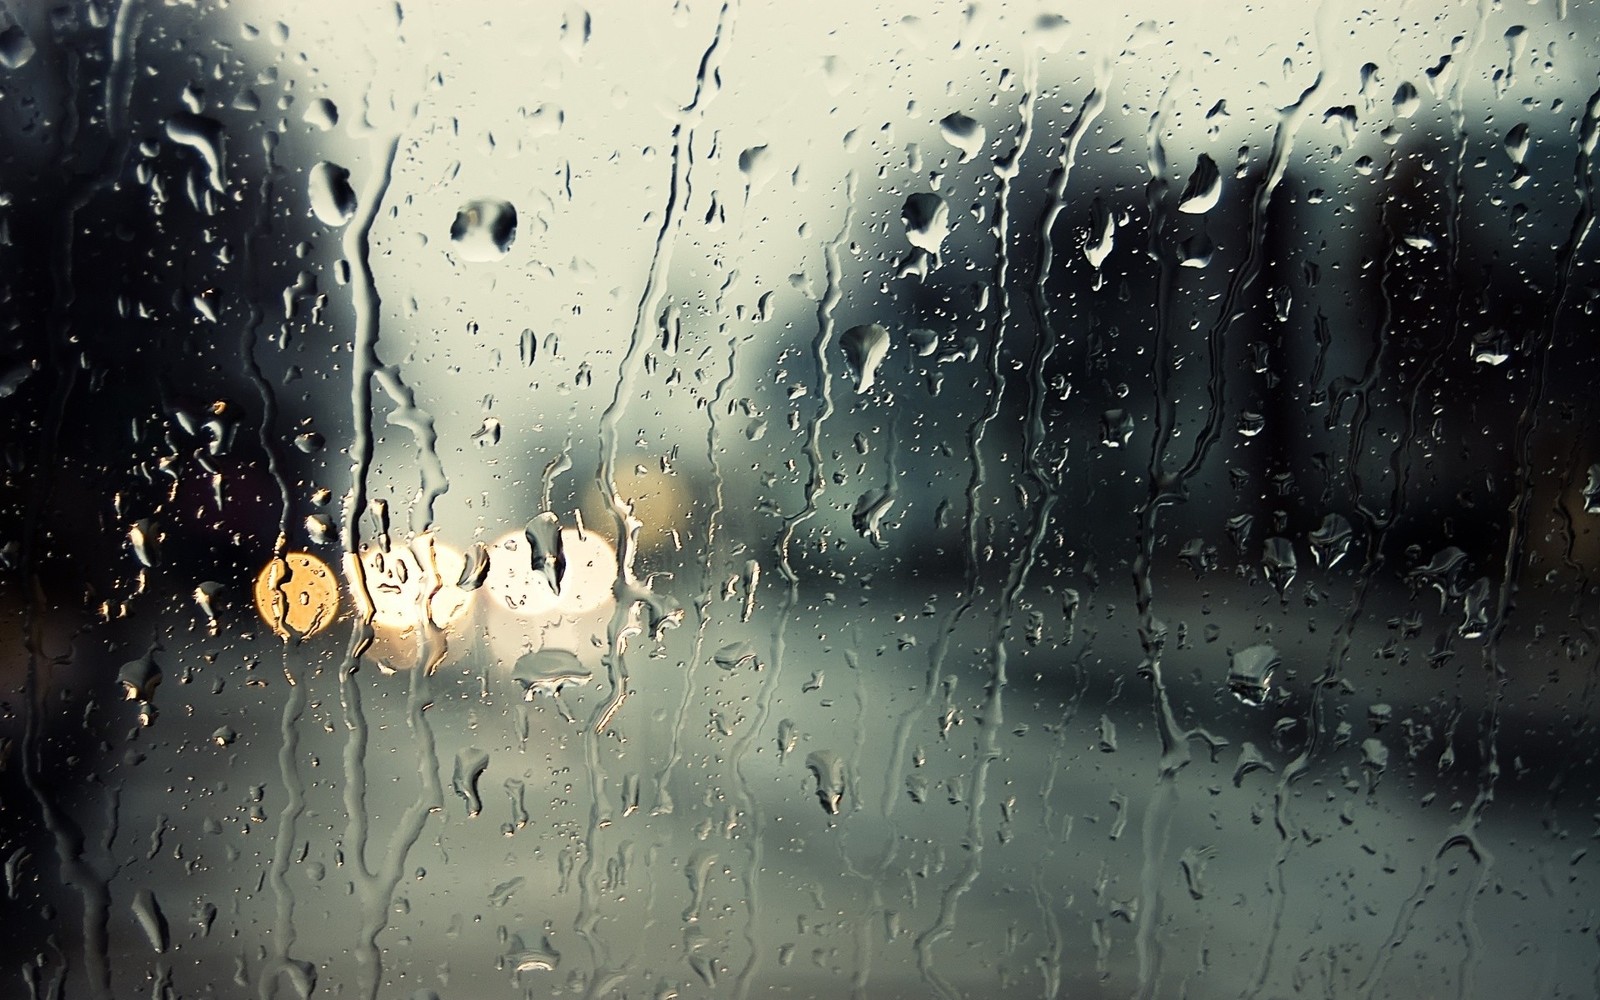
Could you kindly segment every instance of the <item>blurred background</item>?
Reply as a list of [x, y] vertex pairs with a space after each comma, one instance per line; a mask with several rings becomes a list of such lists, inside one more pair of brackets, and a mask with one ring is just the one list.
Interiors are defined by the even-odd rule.
[[0, 7], [0, 828], [5, 996], [304, 997], [1596, 996], [1600, 964], [1595, 907], [1597, 447], [1593, 194], [1600, 70], [1594, 2], [1213, 5], [578, 3], [12, 2]]

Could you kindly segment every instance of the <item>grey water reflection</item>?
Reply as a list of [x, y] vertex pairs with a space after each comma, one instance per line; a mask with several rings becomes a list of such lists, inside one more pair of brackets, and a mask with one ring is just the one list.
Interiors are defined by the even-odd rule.
[[0, 11], [0, 417], [5, 454], [0, 523], [0, 826], [7, 995], [43, 997], [1020, 996], [1593, 996], [1595, 516], [1593, 168], [1600, 108], [1593, 3], [1359, 6], [907, 4], [329, 4], [123, 0]]

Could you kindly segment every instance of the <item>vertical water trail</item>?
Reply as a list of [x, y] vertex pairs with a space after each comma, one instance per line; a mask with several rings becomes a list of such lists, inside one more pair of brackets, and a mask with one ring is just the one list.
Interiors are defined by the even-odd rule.
[[[1226, 335], [1240, 315], [1239, 300], [1260, 274], [1268, 211], [1274, 193], [1286, 173], [1297, 133], [1310, 113], [1311, 103], [1324, 84], [1324, 69], [1291, 105], [1280, 110], [1266, 171], [1252, 199], [1246, 258], [1231, 276], [1205, 340], [1208, 359], [1207, 412], [1191, 454], [1174, 473], [1167, 468], [1166, 456], [1176, 432], [1176, 407], [1170, 390], [1171, 350], [1168, 312], [1173, 288], [1174, 252], [1160, 239], [1167, 222], [1166, 196], [1170, 183], [1160, 134], [1170, 111], [1170, 81], [1148, 131], [1151, 180], [1147, 188], [1152, 255], [1159, 261], [1161, 273], [1157, 305], [1156, 344], [1151, 360], [1155, 417], [1147, 479], [1149, 492], [1137, 512], [1136, 551], [1132, 571], [1143, 659], [1138, 672], [1150, 683], [1162, 753], [1154, 792], [1143, 818], [1144, 863], [1141, 875], [1141, 902], [1135, 940], [1139, 966], [1137, 997], [1152, 997], [1160, 976], [1159, 948], [1155, 933], [1161, 914], [1161, 869], [1176, 796], [1175, 777], [1190, 760], [1189, 740], [1199, 737], [1215, 750], [1223, 743], [1200, 728], [1182, 729], [1177, 722], [1162, 673], [1167, 627], [1155, 614], [1152, 567], [1160, 509], [1187, 500], [1190, 480], [1202, 467], [1221, 433], [1225, 411]], [[1316, 14], [1319, 47], [1334, 35], [1326, 23], [1332, 5], [1324, 0]]]
[[690, 178], [685, 160], [697, 126], [721, 88], [720, 51], [733, 32], [736, 10], [731, 0], [724, 1], [712, 37], [698, 63], [693, 94], [674, 123], [667, 191], [646, 280], [637, 305], [628, 348], [620, 365], [613, 397], [599, 420], [599, 455], [595, 481], [610, 510], [616, 533], [616, 575], [613, 585], [614, 609], [608, 626], [605, 662], [610, 693], [605, 703], [596, 709], [583, 735], [585, 768], [589, 781], [591, 805], [583, 859], [579, 870], [580, 902], [573, 929], [589, 948], [593, 969], [587, 994], [595, 998], [611, 979], [609, 951], [596, 933], [599, 921], [598, 846], [603, 830], [609, 823], [599, 742], [629, 696], [626, 642], [638, 630], [631, 622], [639, 603], [660, 606], [657, 598], [634, 579], [633, 562], [638, 521], [615, 485], [619, 424], [634, 390], [670, 278], [672, 258]]
[[432, 441], [431, 419], [415, 407], [414, 399], [394, 369], [383, 367], [377, 358], [382, 304], [371, 266], [370, 233], [391, 180], [400, 136], [394, 134], [385, 143], [359, 200], [358, 216], [346, 228], [342, 245], [351, 267], [355, 325], [352, 341], [352, 470], [341, 533], [347, 575], [356, 605], [350, 642], [338, 675], [341, 706], [347, 736], [343, 752], [345, 825], [343, 846], [362, 913], [354, 951], [357, 968], [356, 995], [375, 1000], [382, 985], [382, 956], [376, 938], [387, 925], [391, 901], [406, 859], [430, 815], [443, 801], [434, 735], [423, 713], [430, 701], [428, 675], [442, 656], [442, 638], [427, 612], [427, 600], [439, 587], [437, 564], [431, 554], [431, 535], [423, 535], [429, 557], [422, 568], [432, 576], [419, 602], [419, 659], [409, 672], [407, 727], [416, 746], [419, 787], [417, 796], [395, 824], [381, 862], [375, 868], [369, 855], [371, 836], [367, 802], [368, 781], [365, 766], [369, 731], [356, 674], [361, 656], [373, 640], [373, 609], [361, 559], [360, 518], [367, 506], [368, 478], [373, 457], [372, 384], [378, 382], [398, 407], [391, 421], [407, 426], [418, 439], [422, 478], [420, 513], [414, 510], [413, 521], [431, 527], [435, 499], [446, 487]]
[[764, 858], [763, 841], [765, 823], [744, 769], [752, 747], [765, 730], [785, 658], [787, 629], [799, 598], [800, 578], [791, 561], [791, 547], [797, 528], [818, 513], [818, 500], [827, 488], [820, 443], [825, 424], [835, 408], [832, 392], [832, 374], [828, 359], [836, 328], [834, 312], [843, 297], [841, 251], [847, 244], [853, 223], [857, 181], [853, 169], [846, 176], [844, 217], [838, 234], [825, 248], [826, 287], [816, 309], [818, 331], [811, 347], [821, 400], [808, 425], [805, 452], [809, 469], [803, 509], [785, 518], [774, 545], [777, 568], [787, 585], [779, 605], [773, 632], [771, 669], [760, 686], [755, 712], [732, 753], [740, 803], [746, 818], [750, 843], [749, 859], [743, 878], [746, 914], [746, 937], [750, 952], [735, 981], [735, 997], [745, 1000], [761, 964], [762, 940], [760, 931], [759, 880]]
[[[669, 786], [674, 771], [682, 756], [682, 745], [695, 676], [703, 659], [717, 581], [714, 574], [717, 536], [724, 510], [724, 484], [719, 455], [719, 413], [728, 387], [735, 378], [738, 332], [730, 330], [724, 311], [727, 296], [738, 280], [739, 271], [730, 269], [714, 301], [713, 312], [718, 318], [718, 332], [726, 336], [727, 370], [717, 383], [707, 406], [706, 452], [712, 477], [712, 502], [707, 515], [699, 594], [695, 602], [696, 632], [689, 661], [684, 670], [683, 686], [673, 725], [673, 735], [668, 757], [656, 776], [656, 814], [672, 814], [674, 807]], [[743, 244], [744, 227], [742, 218], [735, 246]]]
[[[282, 668], [289, 687], [280, 718], [279, 774], [286, 795], [274, 835], [268, 880], [274, 896], [274, 917], [268, 944], [268, 959], [262, 963], [257, 989], [262, 1000], [275, 997], [280, 976], [289, 974], [293, 961], [290, 956], [296, 937], [294, 919], [295, 897], [288, 877], [299, 819], [305, 810], [304, 784], [298, 769], [298, 725], [306, 707], [305, 673], [291, 668], [291, 652], [296, 644], [286, 635], [281, 646]], [[264, 144], [265, 159], [252, 228], [243, 243], [242, 262], [249, 285], [249, 315], [241, 334], [240, 354], [262, 406], [258, 427], [258, 443], [266, 458], [267, 470], [278, 489], [280, 509], [278, 531], [269, 559], [280, 559], [287, 544], [292, 506], [291, 494], [275, 432], [277, 409], [276, 395], [256, 355], [266, 314], [261, 305], [267, 269], [257, 249], [272, 233], [276, 136], [270, 132]], [[287, 577], [278, 586], [287, 586]]]
[[[1014, 559], [1007, 586], [1000, 596], [989, 651], [990, 677], [984, 693], [981, 735], [969, 784], [968, 824], [965, 839], [967, 861], [962, 871], [942, 894], [937, 920], [913, 942], [919, 971], [937, 995], [952, 1000], [960, 994], [933, 966], [933, 946], [953, 933], [960, 901], [981, 874], [985, 842], [983, 815], [990, 767], [1000, 757], [999, 734], [1004, 725], [1004, 693], [1008, 682], [1006, 638], [1015, 602], [1033, 562], [1049, 510], [1042, 504], [1028, 548]], [[1033, 130], [1033, 114], [1037, 91], [1038, 55], [1031, 51], [1025, 56], [1017, 133], [1012, 149], [993, 163], [997, 180], [995, 236], [996, 260], [992, 281], [998, 305], [998, 316], [987, 357], [988, 405], [969, 431], [969, 451], [974, 466], [967, 488], [968, 511], [977, 512], [986, 477], [981, 448], [987, 430], [1002, 409], [1006, 383], [1001, 371], [1006, 335], [1012, 311], [1008, 279], [1010, 264], [1010, 194]], [[1027, 452], [1038, 445], [1030, 422], [1027, 433]], [[977, 575], [977, 552], [969, 548], [974, 581]], [[969, 546], [976, 546], [976, 535], [969, 534]]]
[[1371, 393], [1383, 382], [1383, 361], [1391, 344], [1394, 299], [1391, 284], [1401, 238], [1390, 223], [1392, 199], [1386, 199], [1381, 207], [1379, 229], [1387, 249], [1382, 261], [1378, 284], [1382, 306], [1365, 369], [1359, 380], [1330, 399], [1327, 427], [1334, 429], [1345, 398], [1355, 400], [1345, 461], [1352, 481], [1352, 503], [1365, 529], [1365, 554], [1345, 616], [1333, 635], [1324, 668], [1311, 687], [1310, 700], [1302, 722], [1306, 735], [1301, 751], [1284, 766], [1274, 792], [1274, 822], [1279, 841], [1270, 878], [1274, 899], [1262, 954], [1246, 998], [1252, 1000], [1265, 988], [1287, 908], [1286, 867], [1297, 839], [1289, 814], [1293, 786], [1307, 773], [1322, 743], [1324, 702], [1348, 660], [1356, 628], [1364, 614], [1369, 587], [1384, 564], [1387, 538], [1403, 507], [1408, 476], [1404, 458], [1411, 443], [1422, 381], [1413, 380], [1404, 430], [1397, 438], [1388, 459], [1390, 490], [1387, 504], [1376, 508], [1367, 502], [1361, 459], [1367, 452], [1366, 439], [1371, 424]]
[[1040, 456], [1047, 434], [1043, 411], [1047, 392], [1045, 374], [1058, 346], [1058, 336], [1051, 318], [1047, 287], [1054, 265], [1053, 231], [1066, 205], [1066, 195], [1084, 136], [1106, 107], [1106, 95], [1111, 82], [1113, 63], [1108, 58], [1099, 65], [1092, 88], [1083, 100], [1076, 118], [1063, 135], [1063, 150], [1051, 179], [1047, 203], [1040, 216], [1037, 235], [1039, 246], [1030, 299], [1036, 330], [1030, 368], [1029, 404], [1025, 428], [1027, 472], [1042, 496], [1030, 534], [1030, 564], [1035, 558], [1048, 528], [1050, 515], [1059, 498], [1059, 467], [1049, 469]]
[[[1466, 163], [1470, 140], [1465, 109], [1465, 91], [1476, 54], [1483, 38], [1491, 10], [1497, 5], [1493, 0], [1478, 0], [1476, 19], [1468, 33], [1464, 52], [1459, 65], [1452, 67], [1453, 75], [1447, 97], [1452, 132], [1455, 142], [1449, 169], [1449, 206], [1445, 215], [1446, 237], [1448, 245], [1448, 276], [1452, 287], [1460, 287], [1461, 226], [1464, 209]], [[1464, 312], [1471, 298], [1466, 295], [1458, 295], [1451, 311], [1451, 324], [1448, 350], [1453, 350], [1459, 339], [1465, 320]], [[1436, 373], [1439, 362], [1437, 356], [1424, 371], [1423, 380], [1428, 380]]]
[[[367, 855], [368, 832], [366, 756], [369, 729], [361, 704], [360, 688], [355, 677], [361, 656], [373, 640], [373, 607], [360, 554], [361, 536], [360, 519], [367, 509], [368, 478], [374, 451], [372, 424], [373, 382], [382, 305], [370, 267], [370, 232], [390, 180], [399, 137], [391, 135], [379, 154], [359, 202], [358, 216], [347, 225], [343, 249], [352, 270], [351, 286], [354, 315], [351, 372], [352, 465], [341, 530], [345, 569], [356, 607], [347, 652], [338, 672], [341, 709], [347, 733], [342, 758], [344, 780], [343, 797], [346, 819], [343, 847], [359, 890], [373, 878]], [[356, 948], [358, 992], [371, 1000], [376, 998], [381, 978], [381, 958], [374, 945], [357, 940]]]
[[1593, 229], [1595, 216], [1593, 162], [1600, 135], [1600, 88], [1587, 100], [1579, 127], [1578, 147], [1574, 165], [1574, 187], [1579, 203], [1566, 239], [1558, 251], [1549, 324], [1532, 346], [1540, 355], [1514, 433], [1518, 488], [1511, 505], [1501, 583], [1497, 594], [1495, 616], [1484, 645], [1483, 658], [1489, 701], [1485, 716], [1478, 790], [1472, 803], [1451, 827], [1421, 872], [1416, 890], [1400, 908], [1393, 926], [1359, 988], [1365, 998], [1374, 996], [1393, 953], [1409, 933], [1413, 916], [1437, 880], [1446, 853], [1462, 846], [1479, 866], [1479, 875], [1469, 893], [1458, 924], [1467, 948], [1458, 976], [1457, 995], [1465, 998], [1473, 987], [1480, 942], [1473, 918], [1474, 901], [1490, 887], [1494, 858], [1476, 832], [1493, 798], [1500, 771], [1498, 735], [1506, 675], [1499, 650], [1514, 607], [1518, 576], [1523, 566], [1534, 492], [1532, 442], [1538, 428], [1541, 402], [1560, 323], [1571, 289], [1571, 278], [1583, 246]]
[[280, 506], [278, 532], [272, 551], [272, 559], [280, 558], [287, 543], [292, 504], [289, 484], [283, 470], [282, 456], [275, 432], [278, 409], [276, 395], [257, 357], [265, 315], [261, 302], [268, 270], [256, 250], [273, 233], [271, 207], [275, 193], [273, 178], [277, 168], [275, 154], [278, 134], [269, 132], [263, 142], [264, 160], [251, 231], [243, 242], [241, 261], [248, 283], [249, 306], [247, 320], [241, 331], [240, 352], [248, 378], [256, 390], [261, 406], [257, 440], [266, 460], [267, 470], [278, 490]]
[[[63, 167], [68, 173], [59, 225], [51, 248], [52, 310], [48, 339], [48, 357], [56, 379], [42, 433], [37, 466], [42, 477], [53, 476], [59, 465], [60, 441], [80, 359], [72, 357], [74, 307], [76, 302], [74, 255], [78, 213], [117, 179], [126, 161], [133, 131], [129, 117], [138, 36], [146, 12], [142, 0], [126, 0], [118, 6], [109, 37], [109, 58], [103, 99], [106, 143], [99, 159], [79, 172], [77, 97], [79, 81], [70, 74], [80, 66], [75, 53], [69, 53], [62, 128]], [[78, 893], [82, 910], [82, 959], [88, 994], [96, 1000], [110, 1000], [113, 994], [109, 945], [110, 881], [98, 873], [84, 855], [84, 834], [74, 819], [58, 805], [42, 781], [43, 705], [50, 683], [41, 676], [50, 657], [45, 653], [45, 615], [48, 601], [35, 571], [45, 515], [54, 493], [53, 481], [45, 477], [31, 492], [22, 527], [18, 567], [28, 593], [20, 638], [27, 654], [23, 690], [26, 709], [19, 759], [21, 779], [52, 841], [62, 882]], [[64, 968], [58, 984], [64, 987], [68, 970]]]

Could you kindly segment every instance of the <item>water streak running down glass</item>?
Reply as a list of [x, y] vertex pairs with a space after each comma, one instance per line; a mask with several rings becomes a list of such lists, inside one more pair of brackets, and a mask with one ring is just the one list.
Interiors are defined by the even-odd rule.
[[23, 0], [0, 6], [0, 818], [0, 996], [44, 998], [1021, 997], [1591, 997], [1600, 992], [1597, 858], [1600, 513], [1595, 162], [1600, 131], [1600, 2], [1237, 3], [592, 3]]

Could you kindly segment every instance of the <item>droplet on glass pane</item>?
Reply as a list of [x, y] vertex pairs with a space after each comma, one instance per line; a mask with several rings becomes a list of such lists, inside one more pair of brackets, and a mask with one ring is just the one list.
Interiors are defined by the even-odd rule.
[[517, 212], [509, 202], [491, 199], [477, 199], [468, 202], [459, 209], [450, 230], [450, 237], [456, 253], [461, 259], [471, 262], [489, 262], [501, 259], [508, 253], [515, 240], [517, 228]]
[[1281, 597], [1285, 596], [1287, 589], [1294, 580], [1297, 570], [1297, 561], [1292, 542], [1286, 537], [1269, 537], [1264, 543], [1262, 560], [1264, 575]]
[[468, 747], [461, 750], [456, 754], [452, 776], [452, 786], [454, 791], [466, 804], [468, 817], [476, 817], [481, 814], [483, 806], [479, 790], [480, 780], [489, 766], [490, 754], [479, 747]]
[[986, 131], [983, 125], [963, 113], [958, 112], [945, 116], [939, 123], [941, 134], [946, 141], [960, 151], [962, 163], [980, 154], [986, 141]]
[[11, 25], [0, 32], [0, 66], [8, 70], [15, 70], [23, 67], [30, 61], [37, 50], [31, 39], [20, 25]]
[[267, 564], [256, 577], [253, 593], [258, 614], [282, 638], [304, 638], [314, 635], [331, 624], [338, 610], [338, 585], [332, 572], [325, 562], [310, 553], [289, 552]]
[[1104, 446], [1110, 448], [1121, 448], [1127, 446], [1131, 439], [1135, 429], [1135, 422], [1131, 413], [1121, 408], [1105, 410], [1101, 418], [1101, 441]]
[[947, 237], [949, 230], [947, 204], [940, 195], [928, 192], [921, 192], [909, 196], [904, 204], [901, 217], [905, 227], [908, 241], [915, 247], [936, 256], [940, 253], [943, 240]]
[[1320, 526], [1308, 535], [1308, 539], [1316, 565], [1324, 569], [1334, 567], [1347, 553], [1352, 539], [1352, 531], [1349, 521], [1338, 513], [1331, 513], [1325, 516]]
[[308, 192], [311, 209], [317, 219], [328, 226], [336, 227], [344, 225], [354, 216], [357, 206], [357, 197], [350, 183], [350, 172], [345, 168], [334, 163], [324, 161], [313, 165], [308, 176]]
[[852, 327], [841, 336], [840, 343], [851, 369], [857, 380], [857, 394], [865, 394], [873, 388], [879, 367], [886, 356], [891, 345], [888, 330], [876, 323]]
[[224, 131], [222, 124], [214, 119], [189, 112], [178, 112], [170, 117], [166, 126], [166, 133], [172, 141], [191, 148], [199, 153], [207, 169], [207, 180], [214, 190], [220, 192], [225, 190], [224, 159], [223, 143]]
[[1258, 707], [1264, 703], [1269, 695], [1273, 674], [1281, 664], [1280, 656], [1276, 648], [1269, 644], [1259, 644], [1233, 653], [1227, 678], [1228, 689], [1243, 703]]
[[1221, 197], [1222, 179], [1217, 165], [1208, 154], [1201, 153], [1179, 201], [1178, 211], [1189, 214], [1205, 214], [1215, 207]]
[[339, 119], [339, 112], [334, 102], [326, 98], [317, 98], [308, 103], [302, 117], [305, 122], [320, 131], [326, 132], [331, 130], [337, 126]]

